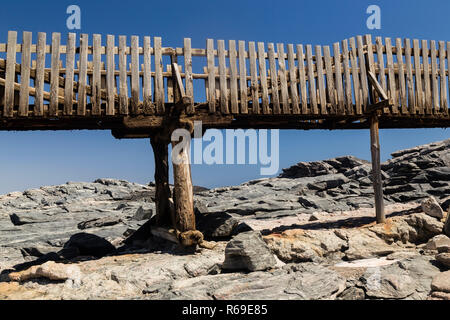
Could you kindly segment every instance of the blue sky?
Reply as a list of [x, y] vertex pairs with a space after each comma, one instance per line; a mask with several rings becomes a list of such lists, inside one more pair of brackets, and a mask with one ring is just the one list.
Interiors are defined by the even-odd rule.
[[[192, 47], [204, 47], [207, 38], [255, 41], [330, 45], [334, 42], [357, 35], [370, 33], [374, 36], [402, 37], [450, 41], [450, 2], [442, 0], [426, 1], [372, 1], [351, 0], [329, 1], [234, 1], [197, 0], [191, 1], [115, 1], [24, 1], [2, 1], [0, 9], [0, 42], [6, 42], [7, 30], [68, 33], [66, 26], [66, 8], [73, 3], [80, 6], [82, 14], [81, 32], [86, 33], [162, 36], [164, 46], [182, 46], [184, 36], [192, 38]], [[80, 131], [44, 132], [0, 132], [0, 193], [73, 181], [91, 181], [100, 177], [118, 178], [146, 184], [153, 179], [154, 166], [151, 148], [147, 139], [133, 140], [115, 140], [108, 131]], [[369, 130], [349, 131], [301, 131], [287, 130], [280, 132], [280, 169], [301, 161], [319, 160], [344, 155], [351, 155], [370, 160]], [[236, 184], [260, 177], [258, 165], [211, 166], [194, 165], [192, 169], [194, 184], [210, 187]], [[445, 129], [390, 130], [381, 130], [381, 152], [383, 161], [389, 158], [390, 153], [399, 149], [449, 138], [450, 131]], [[374, 3], [381, 7], [381, 30], [368, 30], [366, 26], [366, 7]]]

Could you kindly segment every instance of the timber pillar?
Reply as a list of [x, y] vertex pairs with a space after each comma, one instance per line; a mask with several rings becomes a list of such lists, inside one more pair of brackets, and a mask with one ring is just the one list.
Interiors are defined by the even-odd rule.
[[369, 117], [370, 125], [370, 137], [371, 149], [372, 171], [372, 176], [375, 198], [375, 203], [376, 217], [377, 223], [384, 223], [385, 221], [384, 203], [383, 196], [383, 185], [381, 172], [380, 151], [379, 132], [379, 128], [378, 115], [375, 113]]

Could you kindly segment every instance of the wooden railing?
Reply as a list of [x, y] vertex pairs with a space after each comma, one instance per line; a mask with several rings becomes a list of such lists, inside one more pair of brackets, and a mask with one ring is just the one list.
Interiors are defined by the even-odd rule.
[[450, 42], [402, 39], [376, 38], [374, 44], [370, 35], [355, 37], [330, 46], [291, 45], [237, 41], [207, 40], [205, 49], [191, 48], [191, 39], [185, 38], [183, 48], [163, 47], [161, 37], [143, 37], [141, 44], [139, 37], [133, 36], [128, 40], [126, 36], [116, 36], [86, 35], [68, 34], [65, 45], [61, 44], [61, 35], [54, 32], [49, 40], [44, 33], [38, 33], [35, 45], [31, 33], [25, 31], [19, 44], [16, 31], [9, 31], [7, 44], [0, 44], [0, 117], [92, 117], [138, 115], [163, 115], [174, 102], [174, 65], [179, 67], [179, 74], [185, 95], [192, 98], [183, 111], [187, 114], [195, 114], [198, 108], [203, 108], [214, 114], [299, 115], [324, 118], [339, 115], [364, 115], [372, 105], [382, 100], [368, 79], [368, 72], [372, 73], [389, 98], [389, 105], [381, 110], [385, 116], [409, 116], [448, 117]]

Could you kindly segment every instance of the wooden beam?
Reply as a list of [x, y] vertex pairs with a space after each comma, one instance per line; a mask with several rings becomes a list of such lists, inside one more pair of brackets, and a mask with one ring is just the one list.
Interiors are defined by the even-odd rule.
[[150, 142], [153, 149], [155, 164], [155, 183], [156, 189], [155, 193], [156, 215], [156, 223], [160, 226], [168, 226], [173, 225], [170, 202], [169, 199], [171, 195], [169, 184], [168, 150], [168, 141], [163, 140], [159, 135], [152, 135], [150, 138]]
[[379, 131], [379, 126], [378, 117], [375, 113], [370, 116], [370, 133], [371, 147], [372, 169], [373, 184], [375, 196], [375, 205], [376, 217], [377, 223], [385, 223], [385, 217], [383, 195], [383, 188], [381, 172], [380, 154]]

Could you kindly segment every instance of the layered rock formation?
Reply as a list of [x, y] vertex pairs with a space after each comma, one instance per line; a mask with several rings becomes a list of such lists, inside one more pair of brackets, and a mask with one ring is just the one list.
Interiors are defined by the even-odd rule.
[[184, 299], [448, 299], [450, 240], [444, 233], [449, 231], [448, 212], [450, 205], [450, 139], [393, 153], [391, 159], [382, 164], [386, 209], [388, 221], [381, 225], [374, 225], [373, 193], [370, 174], [370, 163], [350, 156], [308, 163], [302, 162], [284, 170], [279, 177], [250, 181], [237, 186], [212, 189], [196, 188], [195, 200], [197, 225], [207, 240], [216, 242], [214, 249], [200, 249], [194, 254], [178, 254], [182, 249], [154, 238], [147, 239], [147, 228], [135, 233], [154, 213], [154, 185], [143, 185], [112, 179], [99, 179], [91, 183], [71, 182], [59, 186], [43, 187], [0, 196], [0, 298], [18, 298], [83, 299], [87, 298]]

